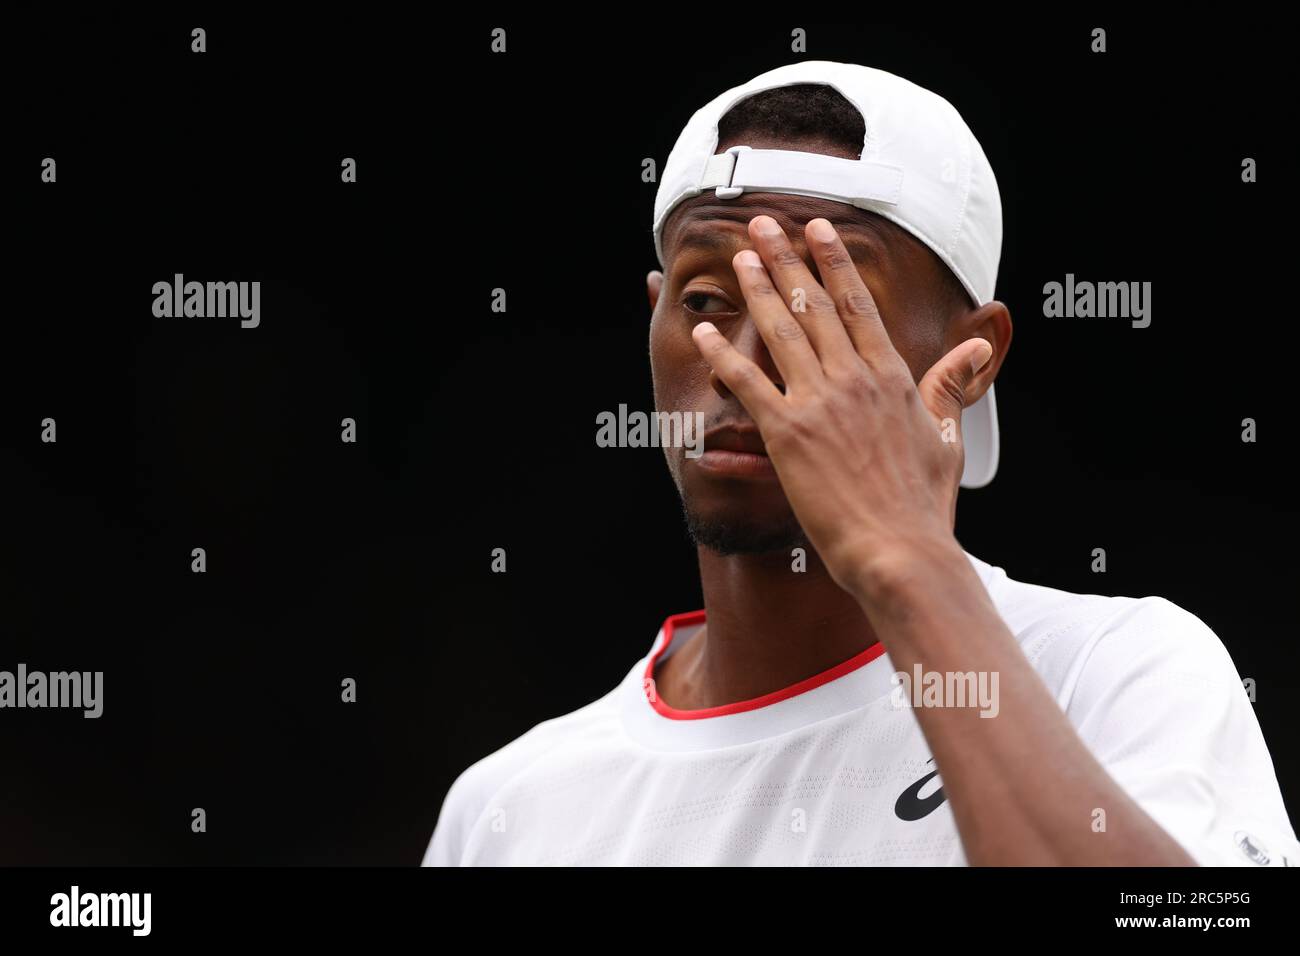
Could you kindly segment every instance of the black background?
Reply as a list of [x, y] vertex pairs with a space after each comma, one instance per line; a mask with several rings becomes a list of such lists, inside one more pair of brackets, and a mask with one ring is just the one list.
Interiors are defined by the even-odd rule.
[[[664, 616], [702, 606], [692, 551], [659, 449], [597, 449], [594, 416], [619, 405], [651, 409], [645, 271], [656, 266], [649, 227], [655, 186], [640, 181], [643, 158], [662, 164], [688, 115], [719, 92], [792, 59], [848, 60], [897, 72], [949, 98], [978, 135], [999, 178], [1006, 227], [997, 291], [1015, 320], [1015, 343], [998, 383], [1004, 457], [994, 485], [962, 496], [957, 530], [964, 547], [1018, 578], [1073, 591], [1165, 596], [1206, 620], [1258, 688], [1256, 709], [1294, 820], [1300, 803], [1300, 739], [1294, 734], [1297, 673], [1291, 413], [1297, 336], [1284, 297], [1292, 250], [1280, 182], [1289, 172], [1280, 126], [1291, 113], [1283, 32], [1267, 24], [1187, 21], [1150, 25], [1111, 15], [1059, 20], [825, 24], [703, 11], [698, 24], [673, 17], [465, 23], [76, 19], [14, 25], [5, 177], [11, 258], [0, 370], [0, 466], [5, 488], [0, 574], [0, 669], [105, 671], [105, 716], [87, 721], [74, 711], [0, 711], [0, 864], [413, 864], [422, 857], [446, 789], [462, 769], [536, 724], [603, 696], [648, 648]], [[1084, 280], [1153, 282], [1153, 324], [1042, 318], [1042, 286], [1070, 272]], [[178, 272], [198, 281], [262, 280], [262, 322], [153, 318], [151, 285]], [[1109, 52], [1089, 53], [1091, 27], [1108, 28]], [[339, 442], [341, 418], [358, 420], [358, 444]], [[1260, 161], [1260, 183], [1240, 182], [1245, 156]], [[343, 156], [358, 160], [357, 184], [338, 181]], [[808, 54], [790, 53], [791, 28], [807, 29]], [[58, 184], [39, 182], [43, 157], [57, 158]], [[192, 27], [207, 28], [208, 53], [190, 53]], [[191, 548], [207, 549], [208, 573], [190, 573]], [[489, 52], [494, 26], [508, 29], [507, 54]], [[40, 443], [40, 421], [57, 419], [58, 444]], [[358, 703], [340, 703], [342, 678], [358, 680]], [[490, 573], [494, 547], [508, 550], [508, 574]], [[1090, 573], [1094, 547], [1107, 549], [1108, 574]], [[190, 832], [192, 808], [207, 810], [208, 833]], [[1259, 442], [1239, 440], [1244, 417], [1258, 420]], [[489, 310], [495, 287], [507, 289], [508, 313]]]

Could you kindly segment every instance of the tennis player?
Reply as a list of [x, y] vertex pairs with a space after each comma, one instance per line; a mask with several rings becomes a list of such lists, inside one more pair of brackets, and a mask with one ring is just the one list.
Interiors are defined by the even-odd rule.
[[1296, 865], [1300, 851], [1249, 696], [1221, 640], [1196, 616], [1164, 599], [1082, 595], [1017, 581], [965, 551], [953, 534], [959, 486], [978, 487], [993, 479], [999, 454], [994, 383], [1013, 336], [1007, 307], [993, 298], [1002, 235], [999, 190], [982, 147], [948, 101], [895, 75], [857, 65], [808, 61], [770, 71], [713, 99], [687, 122], [662, 172], [652, 230], [661, 269], [649, 275], [651, 365], [658, 409], [704, 414], [704, 454], [665, 449], [697, 551], [705, 609], [668, 617], [646, 653], [611, 692], [575, 712], [546, 721], [462, 772], [447, 796], [423, 862], [432, 865]]

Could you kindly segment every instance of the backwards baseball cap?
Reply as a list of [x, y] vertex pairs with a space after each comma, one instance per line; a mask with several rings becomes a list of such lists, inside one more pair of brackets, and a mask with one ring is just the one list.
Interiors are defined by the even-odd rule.
[[[693, 115], [679, 136], [664, 167], [655, 200], [653, 229], [656, 254], [663, 268], [663, 228], [672, 210], [685, 200], [712, 189], [719, 200], [733, 199], [748, 191], [794, 194], [843, 202], [885, 217], [927, 245], [950, 268], [977, 307], [992, 301], [1002, 239], [1001, 203], [996, 180], [983, 150], [955, 108], [942, 97], [894, 74], [860, 65], [825, 61], [805, 61], [776, 68], [716, 97]], [[819, 84], [833, 87], [861, 112], [866, 131], [860, 158], [855, 160], [816, 153], [735, 146], [716, 154], [719, 120], [742, 100], [764, 91], [796, 84]], [[999, 436], [993, 386], [962, 414], [965, 463], [961, 486], [971, 488], [983, 487], [993, 479], [999, 458]]]

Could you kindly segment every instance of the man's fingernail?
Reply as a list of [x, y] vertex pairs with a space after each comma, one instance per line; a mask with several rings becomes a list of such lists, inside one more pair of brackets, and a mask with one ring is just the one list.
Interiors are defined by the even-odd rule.
[[695, 327], [695, 331], [703, 333], [716, 332], [717, 330], [713, 324], [707, 321], [700, 321]]
[[765, 215], [756, 217], [753, 221], [756, 231], [765, 236], [770, 237], [774, 237], [781, 234], [781, 230], [779, 226], [773, 218]]
[[811, 220], [808, 224], [808, 230], [818, 241], [829, 242], [835, 239], [836, 234], [832, 225], [824, 217]]
[[981, 346], [974, 351], [971, 360], [972, 373], [978, 373], [987, 364], [993, 353], [993, 348], [989, 343], [983, 342]]
[[752, 267], [761, 267], [762, 261], [756, 252], [752, 250], [743, 250], [737, 254], [736, 261], [743, 266]]

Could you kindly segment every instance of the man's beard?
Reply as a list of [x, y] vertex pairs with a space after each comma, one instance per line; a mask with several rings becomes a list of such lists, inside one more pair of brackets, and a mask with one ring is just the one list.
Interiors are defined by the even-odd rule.
[[796, 546], [809, 551], [809, 545], [804, 531], [791, 514], [786, 522], [763, 526], [742, 519], [730, 521], [704, 518], [694, 513], [684, 501], [683, 506], [688, 532], [693, 543], [724, 556], [780, 552], [789, 555]]

